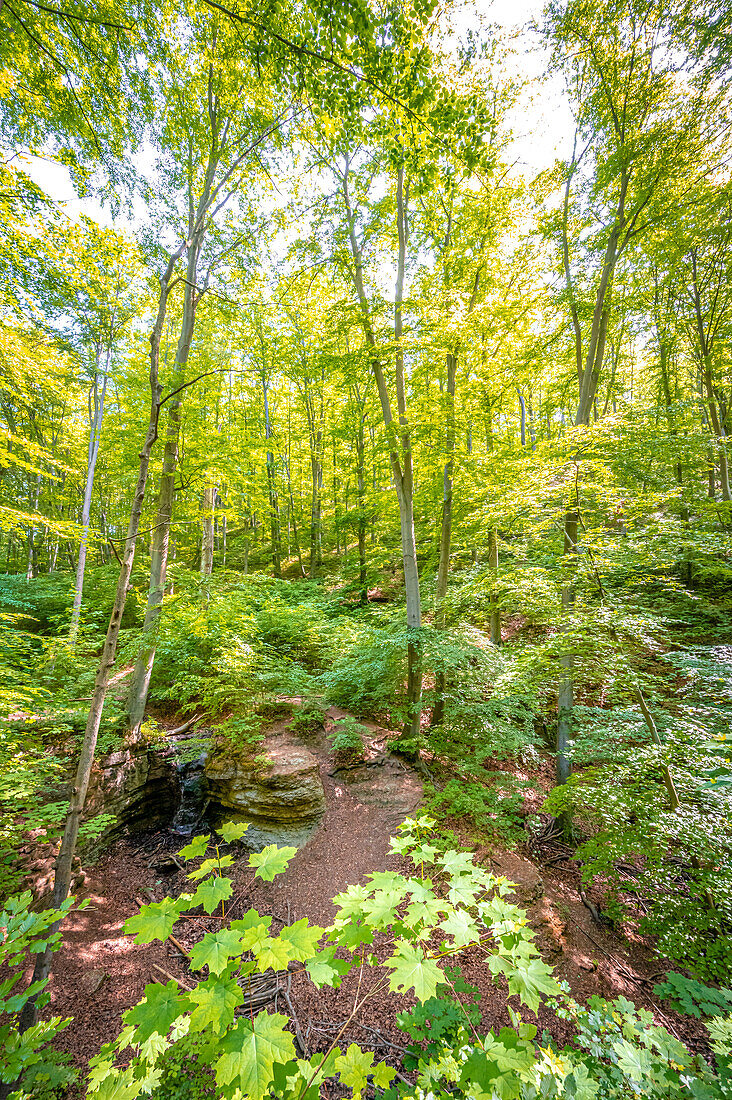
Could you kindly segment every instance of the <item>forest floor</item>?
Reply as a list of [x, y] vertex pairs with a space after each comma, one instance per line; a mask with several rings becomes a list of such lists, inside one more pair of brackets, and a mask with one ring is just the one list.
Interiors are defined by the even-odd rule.
[[[88, 873], [85, 893], [91, 907], [71, 915], [64, 924], [63, 944], [54, 962], [46, 1014], [74, 1017], [70, 1027], [59, 1036], [58, 1047], [70, 1052], [82, 1072], [89, 1058], [119, 1034], [121, 1014], [140, 1000], [150, 980], [191, 982], [184, 957], [171, 942], [137, 946], [123, 932], [124, 922], [146, 901], [179, 894], [190, 885], [183, 872], [164, 875], [153, 866], [160, 855], [181, 848], [186, 839], [164, 831], [117, 842]], [[312, 924], [329, 925], [335, 912], [330, 899], [351, 883], [361, 882], [370, 871], [389, 869], [411, 873], [414, 869], [389, 851], [389, 839], [400, 822], [420, 805], [422, 784], [415, 771], [386, 749], [387, 732], [371, 723], [364, 765], [345, 767], [322, 734], [306, 742], [319, 761], [327, 807], [321, 825], [292, 860], [287, 871], [268, 884], [254, 879], [245, 859], [227, 871], [235, 885], [228, 912], [235, 918], [251, 907], [283, 924], [307, 916]], [[665, 969], [646, 944], [596, 922], [578, 894], [578, 870], [572, 866], [542, 866], [528, 857], [528, 849], [493, 847], [478, 849], [477, 860], [517, 885], [516, 900], [527, 909], [540, 951], [581, 1002], [594, 993], [610, 999], [621, 995], [653, 1012], [655, 1019], [695, 1049], [704, 1033], [687, 1017], [679, 1017], [658, 1005], [651, 989]], [[277, 1008], [290, 1016], [292, 1007], [309, 1054], [326, 1049], [352, 1008], [358, 973], [347, 975], [339, 989], [317, 990], [302, 971], [280, 979], [289, 990], [290, 1005], [278, 994]], [[342, 1045], [355, 1040], [397, 1064], [405, 1037], [396, 1026], [396, 1015], [415, 1002], [388, 992], [368, 1003], [340, 1041]], [[505, 989], [493, 981], [481, 947], [465, 950], [459, 959], [464, 978], [478, 989], [484, 1028], [510, 1026]], [[187, 918], [176, 930], [176, 938], [187, 951], [204, 933], [220, 926], [218, 917]], [[568, 1026], [547, 1008], [541, 1008], [538, 1020], [526, 1010], [523, 1017], [546, 1029], [561, 1043], [569, 1038]], [[361, 985], [362, 995], [375, 976], [367, 972]], [[376, 954], [386, 953], [386, 943], [376, 943]], [[346, 714], [331, 707], [330, 720]]]

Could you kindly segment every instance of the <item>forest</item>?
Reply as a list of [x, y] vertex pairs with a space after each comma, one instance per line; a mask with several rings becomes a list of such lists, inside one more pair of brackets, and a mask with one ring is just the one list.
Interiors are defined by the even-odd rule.
[[732, 11], [722, 0], [531, 0], [524, 9], [479, 0], [0, 0], [0, 1100], [338, 1100], [619, 1100], [732, 1098], [732, 500], [726, 440], [732, 428]]

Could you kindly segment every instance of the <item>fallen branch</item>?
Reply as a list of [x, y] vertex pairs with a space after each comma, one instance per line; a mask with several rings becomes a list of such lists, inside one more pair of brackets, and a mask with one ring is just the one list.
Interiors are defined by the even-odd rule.
[[[157, 964], [152, 964], [154, 970], [158, 971], [167, 978], [173, 981], [187, 992], [191, 992], [194, 988], [187, 984], [181, 979], [172, 974]], [[160, 979], [153, 975], [154, 980], [159, 981]]]
[[303, 1058], [309, 1059], [310, 1057], [307, 1045], [302, 1033], [293, 1003], [287, 990], [280, 987], [280, 992], [287, 1005], [290, 1014], [290, 1018], [294, 1028], [296, 1040], [301, 1051]]

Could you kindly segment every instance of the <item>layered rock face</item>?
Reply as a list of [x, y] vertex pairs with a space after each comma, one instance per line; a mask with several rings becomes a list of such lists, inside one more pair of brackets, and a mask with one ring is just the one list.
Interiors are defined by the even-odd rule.
[[251, 846], [258, 847], [271, 843], [300, 845], [308, 837], [325, 810], [325, 797], [316, 756], [285, 731], [268, 738], [262, 749], [259, 761], [224, 752], [215, 753], [206, 761], [205, 770], [209, 797], [220, 818], [245, 819], [252, 824], [246, 839]]
[[168, 827], [175, 814], [179, 800], [179, 786], [175, 765], [152, 748], [141, 738], [102, 758], [94, 768], [85, 806], [85, 818], [101, 812], [115, 815], [117, 820], [110, 833], [115, 834]]

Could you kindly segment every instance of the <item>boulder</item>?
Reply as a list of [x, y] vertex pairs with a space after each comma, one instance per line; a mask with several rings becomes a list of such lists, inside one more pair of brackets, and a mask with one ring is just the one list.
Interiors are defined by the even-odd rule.
[[221, 818], [244, 818], [253, 824], [246, 839], [257, 847], [262, 843], [303, 843], [303, 833], [309, 833], [325, 810], [325, 798], [317, 759], [311, 752], [285, 731], [270, 738], [258, 749], [256, 757], [245, 756], [226, 748], [220, 748], [209, 756], [205, 765], [208, 796], [217, 807]]

